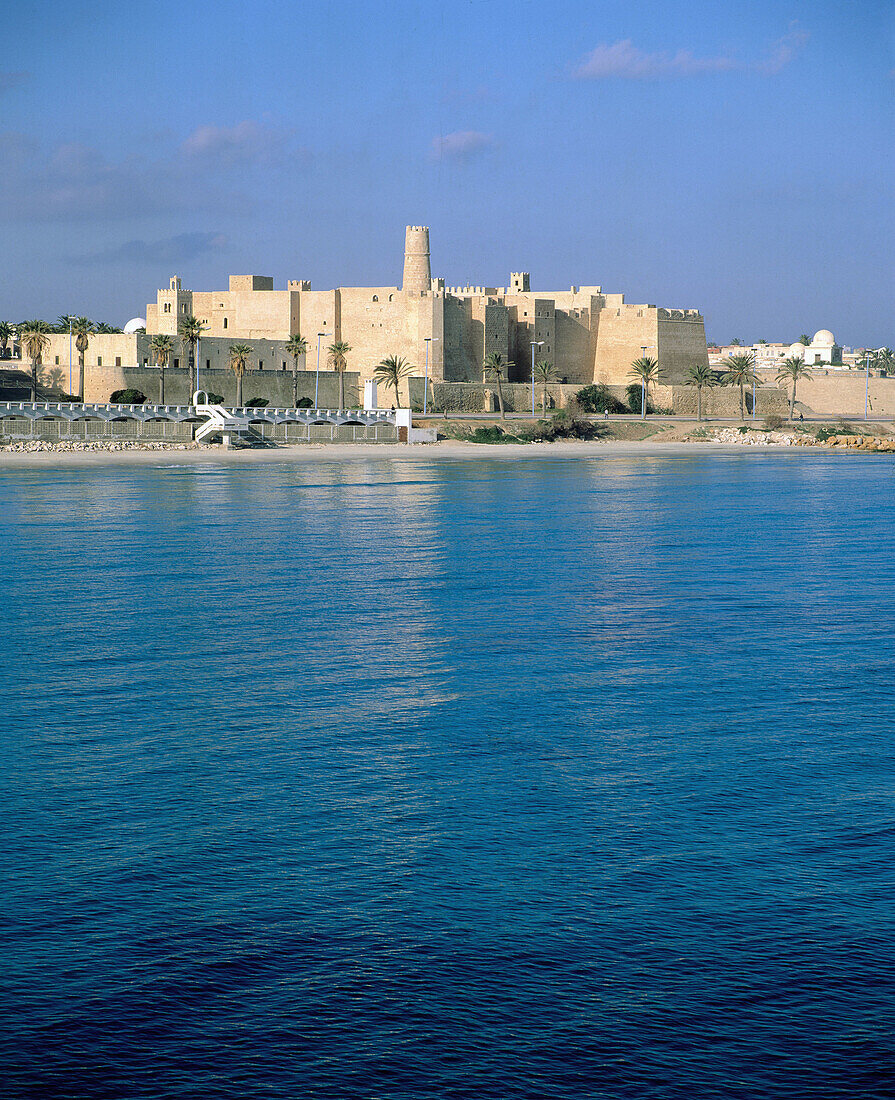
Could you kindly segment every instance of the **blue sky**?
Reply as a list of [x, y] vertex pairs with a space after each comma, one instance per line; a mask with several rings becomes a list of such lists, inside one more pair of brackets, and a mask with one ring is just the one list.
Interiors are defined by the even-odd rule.
[[608, 3], [459, 0], [446, 3], [267, 2], [33, 2], [6, 9], [0, 81], [0, 315], [14, 319], [74, 312], [121, 323], [138, 313], [175, 272], [193, 289], [223, 288], [230, 272], [310, 279], [315, 287], [399, 283], [404, 224], [430, 225], [433, 271], [453, 283], [505, 284], [510, 270], [531, 270], [534, 290], [595, 282], [634, 301], [703, 309], [711, 339], [787, 339], [828, 326], [844, 344], [895, 344], [892, 211], [895, 186], [895, 2]]

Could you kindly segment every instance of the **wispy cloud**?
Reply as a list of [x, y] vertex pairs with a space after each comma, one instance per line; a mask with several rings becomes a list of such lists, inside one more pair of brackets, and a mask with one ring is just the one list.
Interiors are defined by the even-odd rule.
[[776, 75], [791, 62], [808, 41], [809, 34], [793, 22], [786, 34], [771, 44], [767, 57], [751, 61], [745, 61], [728, 54], [704, 57], [697, 56], [690, 49], [680, 49], [675, 52], [647, 52], [634, 45], [630, 38], [610, 44], [600, 44], [587, 54], [572, 70], [573, 78], [581, 80], [596, 80], [617, 79], [640, 80], [670, 79], [736, 71], [751, 71], [766, 75]]
[[27, 82], [30, 78], [31, 74], [26, 71], [16, 71], [4, 72], [0, 71], [0, 94]]
[[223, 250], [228, 245], [228, 237], [218, 232], [190, 232], [152, 241], [137, 239], [126, 241], [120, 245], [83, 256], [73, 258], [74, 262], [86, 265], [116, 263], [147, 265], [171, 264], [192, 260], [202, 255]]
[[680, 50], [673, 54], [661, 52], [648, 53], [636, 47], [629, 38], [612, 44], [602, 44], [593, 49], [573, 70], [573, 76], [578, 79], [593, 80], [617, 78], [626, 79], [651, 79], [687, 76], [707, 73], [728, 71], [737, 66], [730, 57], [698, 58], [690, 50]]
[[296, 145], [290, 135], [248, 120], [231, 127], [200, 126], [178, 145], [147, 143], [148, 152], [116, 159], [93, 146], [80, 143], [67, 143], [48, 149], [30, 137], [19, 133], [0, 133], [0, 216], [42, 221], [123, 218], [200, 209], [232, 213], [244, 212], [250, 201], [248, 188], [254, 171], [305, 167], [309, 158], [307, 151]]
[[495, 144], [492, 135], [478, 131], [468, 130], [454, 132], [434, 138], [431, 147], [431, 155], [434, 160], [463, 164]]
[[765, 60], [757, 62], [754, 67], [756, 71], [769, 75], [775, 75], [784, 69], [806, 45], [810, 36], [808, 32], [800, 28], [796, 23], [792, 23], [788, 32], [772, 44], [768, 56]]
[[275, 161], [289, 152], [291, 144], [289, 136], [271, 128], [247, 119], [231, 127], [202, 126], [193, 131], [182, 144], [180, 148], [187, 161], [195, 163], [202, 162], [221, 168], [243, 167]]

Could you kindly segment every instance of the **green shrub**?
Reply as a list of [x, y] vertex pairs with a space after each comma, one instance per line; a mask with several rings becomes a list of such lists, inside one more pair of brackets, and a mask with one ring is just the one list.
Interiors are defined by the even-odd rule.
[[609, 388], [605, 383], [585, 386], [575, 394], [575, 398], [584, 413], [626, 413], [628, 410], [626, 406], [614, 396]]
[[136, 405], [140, 405], [146, 402], [146, 395], [137, 389], [133, 388], [125, 388], [113, 392], [110, 398], [110, 402], [115, 404]]
[[841, 433], [836, 427], [824, 426], [817, 431], [814, 438], [819, 442], [826, 442], [828, 439]]
[[245, 402], [245, 407], [250, 408], [264, 408], [268, 406], [269, 402], [267, 398], [256, 397]]
[[784, 423], [784, 418], [779, 414], [772, 413], [765, 416], [763, 422], [765, 428], [769, 430], [778, 430]]
[[518, 437], [508, 435], [499, 427], [495, 425], [493, 426], [481, 427], [477, 428], [469, 438], [471, 442], [484, 444], [507, 443], [515, 443], [519, 442]]
[[221, 405], [224, 403], [224, 399], [223, 395], [208, 391], [207, 394], [207, 400], [209, 404], [216, 404]]
[[[626, 387], [626, 396], [628, 411], [639, 414], [642, 410], [642, 388], [640, 383], [632, 383]], [[647, 398], [646, 407], [647, 414], [655, 412], [654, 408]]]
[[297, 408], [308, 409], [313, 408], [313, 401], [308, 397], [303, 397], [298, 399], [296, 406]]

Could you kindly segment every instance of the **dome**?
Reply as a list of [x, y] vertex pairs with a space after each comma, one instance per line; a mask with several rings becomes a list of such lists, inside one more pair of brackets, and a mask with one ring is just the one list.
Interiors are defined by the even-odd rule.
[[788, 350], [788, 356], [793, 357], [804, 358], [805, 347], [801, 342], [796, 342], [791, 344]]
[[832, 333], [828, 330], [820, 330], [815, 333], [812, 341], [812, 345], [823, 346], [833, 346], [836, 342]]
[[146, 325], [146, 320], [139, 317], [135, 317], [128, 321], [123, 330], [125, 334], [131, 334], [135, 333], [140, 329], [145, 329]]

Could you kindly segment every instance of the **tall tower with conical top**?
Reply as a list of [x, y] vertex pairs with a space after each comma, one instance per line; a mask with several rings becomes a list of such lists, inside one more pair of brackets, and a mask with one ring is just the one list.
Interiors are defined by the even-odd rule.
[[405, 250], [402, 291], [419, 294], [427, 292], [431, 289], [431, 276], [428, 227], [418, 226], [406, 226]]

